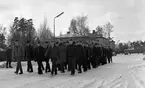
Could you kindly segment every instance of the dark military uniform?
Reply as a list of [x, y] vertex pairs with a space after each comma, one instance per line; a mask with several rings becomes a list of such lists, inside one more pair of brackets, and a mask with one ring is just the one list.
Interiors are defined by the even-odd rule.
[[42, 63], [44, 56], [44, 48], [41, 46], [37, 46], [35, 49], [35, 61], [37, 61], [38, 67], [38, 74], [43, 74], [42, 70], [44, 70], [43, 64]]
[[88, 49], [85, 45], [83, 48], [84, 53], [83, 56], [84, 54], [83, 61], [83, 68], [84, 72], [87, 71], [87, 67], [88, 55]]
[[60, 68], [61, 72], [65, 72], [64, 69], [64, 64], [66, 61], [66, 46], [62, 43], [61, 43], [58, 48], [59, 49], [59, 53], [60, 57], [58, 61], [59, 65], [60, 63]]
[[108, 57], [111, 63], [112, 61], [112, 50], [109, 46], [108, 51], [109, 54]]
[[96, 48], [96, 60], [95, 60], [96, 62], [96, 66], [99, 66], [99, 61], [101, 54], [101, 49], [98, 45]]
[[30, 45], [26, 45], [25, 50], [25, 57], [27, 60], [27, 71], [29, 72], [33, 72], [33, 69], [31, 61], [33, 60], [33, 47]]
[[106, 51], [104, 47], [102, 47], [101, 46], [102, 54], [100, 58], [99, 63], [102, 65], [106, 64], [105, 63]]
[[83, 47], [80, 45], [76, 45], [76, 60], [78, 67], [78, 72], [81, 73], [82, 73], [81, 67], [82, 65], [84, 53], [83, 52]]
[[52, 68], [51, 75], [53, 75], [54, 71], [56, 75], [57, 73], [57, 62], [59, 58], [59, 51], [58, 47], [54, 45], [55, 46], [51, 47], [50, 55], [52, 63]]
[[75, 74], [76, 60], [76, 48], [74, 44], [71, 44], [67, 46], [67, 50], [68, 64], [68, 68], [71, 72], [71, 75], [74, 75]]
[[91, 64], [91, 62], [92, 52], [91, 47], [88, 47], [88, 56], [87, 65], [88, 69], [91, 69], [91, 65], [90, 67]]
[[102, 58], [103, 62], [102, 61], [103, 66], [105, 64], [107, 64], [107, 49], [103, 47], [102, 46], [103, 50], [103, 54]]
[[12, 52], [12, 58], [15, 58], [17, 62], [16, 71], [15, 72], [17, 75], [20, 70], [20, 73], [18, 74], [23, 74], [22, 65], [21, 66], [22, 56], [23, 54], [22, 47], [18, 45], [17, 45], [13, 47]]
[[45, 70], [46, 74], [47, 72], [51, 72], [49, 61], [50, 55], [50, 48], [51, 50], [50, 46], [46, 46], [48, 47], [44, 48], [45, 58], [44, 56], [46, 64]]
[[94, 67], [94, 59], [93, 61], [94, 57], [93, 47], [94, 49], [93, 43], [90, 48], [90, 52], [91, 50], [90, 55], [90, 60], [89, 58], [91, 66]]
[[6, 52], [7, 60], [6, 64], [6, 68], [9, 68], [7, 67], [12, 68], [11, 64], [12, 56], [12, 51], [11, 47], [8, 47], [7, 51]]
[[93, 68], [96, 68], [97, 66], [97, 57], [96, 59], [97, 56], [96, 55], [98, 51], [97, 50], [96, 46], [94, 44], [93, 49], [93, 53], [92, 60], [93, 58], [92, 63]]

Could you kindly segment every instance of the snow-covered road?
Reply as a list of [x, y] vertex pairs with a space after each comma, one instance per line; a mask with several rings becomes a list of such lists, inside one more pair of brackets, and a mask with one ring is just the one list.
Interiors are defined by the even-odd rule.
[[27, 73], [26, 70], [26, 64], [24, 61], [23, 66], [24, 74], [22, 75], [15, 75], [14, 72], [15, 69], [13, 67], [12, 69], [0, 68], [0, 88], [144, 88], [145, 86], [145, 77], [142, 76], [145, 74], [145, 61], [143, 61], [143, 57], [145, 57], [141, 54], [134, 54], [130, 55], [120, 55], [113, 57], [113, 63], [102, 66], [97, 67], [99, 68], [93, 69], [81, 74], [76, 73], [76, 75], [71, 77], [69, 72], [63, 73], [58, 73], [58, 75], [52, 77], [51, 75], [50, 77], [50, 73], [45, 73], [42, 75], [38, 75], [37, 72], [37, 67], [35, 62], [33, 63], [34, 65], [34, 72], [32, 73]]

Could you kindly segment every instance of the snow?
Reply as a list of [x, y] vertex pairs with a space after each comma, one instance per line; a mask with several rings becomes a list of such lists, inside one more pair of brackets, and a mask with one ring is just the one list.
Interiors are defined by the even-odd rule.
[[[12, 65], [15, 68], [0, 68], [0, 88], [144, 88], [145, 86], [145, 75], [144, 77], [145, 71], [145, 63], [143, 59], [145, 56], [141, 54], [133, 54], [131, 55], [118, 55], [113, 57], [113, 63], [108, 64], [103, 66], [99, 66], [98, 68], [89, 70], [86, 72], [81, 73], [83, 74], [78, 74], [76, 70], [76, 72], [75, 76], [71, 76], [69, 72], [62, 73], [58, 72], [58, 75], [54, 76], [51, 76], [50, 73], [45, 73], [41, 75], [38, 75], [37, 72], [37, 66], [36, 62], [31, 63], [33, 64], [34, 71], [35, 72], [31, 73], [26, 72], [26, 68], [27, 66], [26, 62], [24, 62], [22, 63], [24, 74], [20, 75], [16, 75], [14, 74], [16, 63], [13, 62]], [[0, 65], [2, 63], [1, 61]]]
[[137, 65], [132, 67], [132, 72], [131, 70], [132, 74], [131, 74], [133, 78], [135, 81], [137, 88], [145, 88], [145, 75], [144, 77], [145, 71], [145, 64], [139, 64], [141, 65]]
[[6, 66], [6, 62], [2, 61], [4, 62], [0, 62], [0, 68], [4, 68]]

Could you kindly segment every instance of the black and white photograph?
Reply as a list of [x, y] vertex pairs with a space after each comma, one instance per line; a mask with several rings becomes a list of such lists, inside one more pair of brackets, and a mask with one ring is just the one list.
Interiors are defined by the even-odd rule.
[[0, 0], [0, 88], [145, 88], [145, 0]]

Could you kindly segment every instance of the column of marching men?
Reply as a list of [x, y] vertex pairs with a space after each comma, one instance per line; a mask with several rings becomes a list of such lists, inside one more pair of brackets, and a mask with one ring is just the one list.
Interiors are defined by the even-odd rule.
[[[49, 42], [45, 41], [45, 45], [44, 43], [43, 47], [40, 41], [37, 42], [37, 46], [35, 47], [32, 46], [34, 45], [31, 45], [30, 41], [27, 41], [27, 43], [25, 47], [25, 51], [24, 56], [27, 61], [27, 72], [33, 72], [33, 66], [32, 62], [33, 60], [37, 63], [38, 67], [38, 74], [41, 74], [49, 72], [52, 74], [50, 75], [56, 75], [59, 71], [62, 73], [66, 73], [64, 72], [69, 71], [71, 75], [74, 75], [76, 71], [79, 73], [85, 72], [93, 68], [97, 68], [98, 66], [107, 64], [108, 63], [112, 63], [112, 50], [108, 45], [107, 47], [97, 43], [91, 42], [87, 42], [79, 41], [68, 40], [70, 41], [59, 41], [47, 43]], [[22, 47], [19, 43], [17, 39], [15, 42], [15, 46], [12, 49], [12, 58], [16, 60], [17, 62], [16, 70], [15, 73], [18, 74], [23, 74], [23, 71], [21, 63], [23, 55], [22, 52]], [[9, 60], [7, 60], [7, 63], [9, 63]], [[11, 68], [11, 64], [9, 64], [10, 66]], [[45, 64], [43, 63], [44, 61], [45, 63]], [[8, 49], [7, 52], [9, 49], [8, 47]], [[7, 56], [9, 56], [8, 54]], [[50, 63], [51, 61], [51, 65]]]

